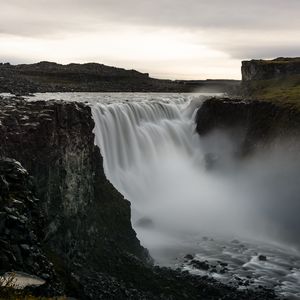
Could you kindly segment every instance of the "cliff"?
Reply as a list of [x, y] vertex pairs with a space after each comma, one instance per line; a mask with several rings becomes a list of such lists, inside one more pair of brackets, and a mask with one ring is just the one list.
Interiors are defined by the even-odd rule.
[[277, 58], [273, 60], [260, 60], [242, 61], [242, 81], [257, 80], [265, 80], [279, 78], [293, 75], [300, 74], [300, 58]]
[[[36, 196], [40, 199], [39, 206], [43, 212], [44, 232], [43, 245], [47, 254], [56, 265], [59, 276], [71, 278], [71, 273], [85, 266], [86, 270], [93, 270], [95, 265], [103, 271], [108, 269], [112, 273], [122, 272], [122, 265], [118, 266], [113, 262], [129, 255], [142, 262], [146, 262], [148, 258], [147, 252], [141, 247], [131, 226], [130, 215], [130, 203], [123, 198], [106, 179], [103, 171], [102, 160], [99, 149], [94, 144], [94, 136], [92, 132], [94, 125], [89, 107], [79, 104], [56, 102], [27, 102], [17, 99], [13, 101], [0, 101], [0, 129], [1, 155], [19, 160], [33, 177], [33, 182], [36, 189]], [[82, 270], [80, 276], [86, 276]], [[68, 280], [63, 280], [66, 285]], [[72, 290], [75, 294], [79, 292]]]
[[284, 103], [291, 103], [295, 106], [298, 106], [300, 95], [300, 58], [279, 58], [272, 60], [260, 60], [242, 61], [242, 94], [248, 98]]
[[[0, 186], [0, 244], [6, 246], [0, 248], [0, 273], [11, 271], [22, 271], [45, 280], [45, 284], [36, 289], [29, 289], [31, 293], [44, 296], [54, 296], [62, 294], [79, 299], [228, 299], [274, 299], [274, 294], [269, 291], [238, 291], [234, 288], [222, 285], [214, 280], [190, 275], [186, 272], [172, 270], [165, 268], [153, 267], [147, 251], [139, 244], [130, 222], [130, 205], [108, 181], [103, 171], [102, 159], [99, 149], [94, 145], [93, 124], [90, 108], [83, 104], [58, 101], [45, 101], [28, 102], [18, 98], [0, 100]], [[23, 166], [14, 160], [4, 158], [11, 157], [20, 161]], [[4, 294], [0, 287], [0, 298]]]
[[139, 92], [190, 92], [199, 89], [206, 91], [215, 91], [222, 92], [234, 89], [239, 85], [239, 81], [229, 80], [212, 80], [186, 81], [182, 80], [176, 81], [155, 79], [149, 77], [149, 74], [140, 72], [133, 70], [127, 70], [95, 63], [78, 64], [72, 63], [67, 65], [63, 65], [51, 62], [40, 62], [35, 64], [30, 64], [12, 65], [8, 63], [0, 64], [0, 92], [24, 95], [24, 94], [40, 92]]
[[[295, 138], [299, 138], [300, 118], [300, 113], [298, 109], [281, 104], [277, 104], [272, 102], [252, 100], [244, 100], [228, 98], [211, 98], [203, 103], [203, 105], [198, 109], [195, 120], [196, 124], [196, 130], [201, 136], [205, 136], [212, 132], [217, 130], [226, 133], [234, 142], [233, 155], [241, 157], [254, 152], [262, 148], [271, 147], [274, 142], [279, 139], [286, 139], [290, 138], [296, 142]], [[296, 143], [290, 146], [297, 146]]]

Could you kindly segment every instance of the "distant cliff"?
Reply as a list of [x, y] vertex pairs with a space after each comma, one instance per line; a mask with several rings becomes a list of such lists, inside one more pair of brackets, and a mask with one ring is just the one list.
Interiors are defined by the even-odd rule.
[[260, 60], [242, 61], [242, 81], [259, 80], [264, 80], [280, 78], [293, 75], [300, 74], [300, 58], [277, 58], [273, 60]]
[[219, 92], [224, 92], [233, 90], [239, 85], [240, 81], [230, 80], [179, 80], [175, 81], [169, 80], [163, 80], [151, 78], [148, 73], [143, 73], [133, 70], [127, 70], [95, 63], [78, 64], [72, 63], [67, 65], [63, 65], [51, 62], [40, 62], [35, 64], [30, 64], [12, 65], [8, 63], [0, 64], [0, 93], [5, 92], [22, 95], [30, 93], [43, 92], [192, 92], [199, 89], [204, 92], [214, 91]]
[[285, 103], [291, 103], [294, 105], [299, 106], [300, 96], [300, 58], [279, 58], [272, 60], [260, 60], [242, 61], [242, 95], [245, 97], [254, 99]]
[[290, 145], [290, 149], [299, 150], [300, 114], [299, 110], [279, 103], [274, 103], [266, 101], [246, 100], [227, 98], [212, 98], [205, 101], [202, 106], [198, 109], [195, 120], [196, 124], [196, 130], [199, 135], [204, 136], [216, 130], [221, 131], [234, 140], [232, 154], [242, 157], [263, 148], [272, 147], [275, 141], [289, 139], [294, 142]]

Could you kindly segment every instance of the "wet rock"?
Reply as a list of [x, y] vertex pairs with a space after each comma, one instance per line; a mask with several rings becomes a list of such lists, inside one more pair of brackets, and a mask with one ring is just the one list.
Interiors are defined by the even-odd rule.
[[235, 239], [230, 242], [233, 244], [240, 244], [240, 241], [236, 239]]
[[183, 257], [187, 260], [191, 260], [195, 257], [193, 256], [194, 255], [188, 254]]
[[[286, 135], [290, 136], [299, 137], [300, 119], [300, 115], [299, 111], [290, 108], [290, 107], [270, 102], [253, 100], [246, 100], [226, 98], [212, 98], [205, 101], [198, 110], [195, 118], [196, 126], [196, 130], [198, 134], [204, 137], [216, 130], [220, 130], [230, 137], [237, 137], [232, 145], [232, 149], [229, 154], [231, 157], [235, 157], [241, 158], [254, 152], [262, 148], [271, 147], [274, 139], [282, 138], [284, 139]], [[299, 150], [297, 143], [294, 144], [295, 150]]]
[[192, 266], [200, 270], [203, 270], [208, 271], [210, 268], [210, 266], [207, 261], [201, 261], [194, 259], [189, 263], [192, 265]]
[[212, 153], [207, 153], [206, 155], [205, 153], [204, 160], [206, 170], [211, 170], [215, 168], [218, 162], [218, 156], [216, 154]]
[[260, 254], [258, 257], [258, 260], [263, 261], [267, 261], [267, 257], [264, 255]]
[[154, 227], [154, 223], [153, 223], [152, 219], [146, 217], [142, 217], [144, 218], [140, 218], [136, 223], [136, 227], [137, 226], [144, 228], [149, 228]]

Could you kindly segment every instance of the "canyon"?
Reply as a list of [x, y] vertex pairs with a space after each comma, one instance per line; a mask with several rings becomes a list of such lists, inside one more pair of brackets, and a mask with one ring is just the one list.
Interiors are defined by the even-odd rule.
[[[186, 100], [179, 94], [169, 96], [145, 94], [137, 97], [147, 97], [147, 101], [130, 101], [125, 97], [136, 97], [130, 94], [68, 94], [69, 100], [60, 100], [64, 94], [50, 94], [46, 100], [46, 94], [38, 94], [34, 97], [0, 96], [0, 275], [10, 272], [23, 273], [36, 277], [44, 283], [36, 287], [29, 286], [22, 290], [1, 289], [4, 298], [29, 295], [49, 297], [64, 296], [80, 299], [245, 299], [277, 299], [272, 289], [262, 287], [250, 289], [227, 285], [207, 276], [194, 275], [184, 270], [157, 266], [155, 260], [140, 241], [143, 229], [157, 225], [156, 220], [140, 215], [135, 219], [138, 199], [130, 199], [138, 194], [129, 193], [137, 189], [144, 172], [132, 172], [138, 177], [128, 185], [129, 176], [138, 160], [150, 170], [150, 157], [154, 157], [165, 147], [166, 160], [172, 153], [168, 145], [183, 152], [186, 158], [195, 158], [193, 165], [200, 166], [208, 176], [222, 167], [226, 145], [217, 143], [223, 140], [223, 134], [230, 138], [229, 157], [231, 162], [246, 163], [262, 152], [272, 155], [274, 148], [284, 145], [283, 152], [293, 166], [291, 174], [297, 176], [297, 159], [299, 151], [299, 134], [300, 114], [297, 105], [257, 98], [248, 87], [258, 79], [263, 86], [269, 75], [258, 76], [259, 71], [243, 63], [243, 73], [244, 97], [199, 96], [195, 101]], [[147, 74], [92, 65], [65, 67], [51, 63], [40, 65], [13, 67], [6, 65], [1, 66], [3, 73], [1, 91], [26, 94], [41, 91], [51, 92], [77, 90], [81, 91], [110, 90], [121, 84], [117, 91], [145, 90], [141, 82], [147, 82], [146, 90], [154, 90], [147, 85], [151, 80]], [[297, 238], [298, 224], [292, 212], [298, 209], [297, 199], [293, 196], [293, 201], [284, 205], [275, 203], [271, 210], [281, 210], [278, 220], [282, 221], [283, 227], [272, 225], [275, 240], [296, 246], [300, 244]], [[107, 73], [111, 87], [88, 86], [88, 82], [98, 76], [96, 71]], [[189, 254], [186, 259], [198, 268], [211, 268], [207, 263], [195, 260], [193, 255]], [[217, 137], [203, 153], [200, 145], [216, 133]], [[162, 89], [155, 87], [155, 91], [173, 91], [174, 83], [165, 82]], [[69, 82], [59, 86], [52, 85], [54, 81], [62, 82], [63, 77]], [[173, 174], [183, 183], [185, 173]], [[188, 105], [181, 115], [180, 104]], [[268, 261], [267, 256], [259, 255], [261, 261]], [[157, 178], [149, 178], [149, 188]], [[186, 211], [196, 211], [189, 203]], [[121, 73], [126, 77], [126, 85], [121, 78]], [[289, 212], [289, 216], [283, 216], [282, 210]], [[176, 216], [175, 206], [169, 209]], [[242, 280], [241, 286], [250, 284]], [[162, 202], [157, 210], [164, 208]], [[174, 197], [178, 189], [174, 186]], [[56, 79], [49, 83], [49, 77]], [[164, 221], [168, 220], [168, 210]], [[70, 80], [70, 67], [73, 73]], [[233, 240], [233, 245], [240, 243]]]

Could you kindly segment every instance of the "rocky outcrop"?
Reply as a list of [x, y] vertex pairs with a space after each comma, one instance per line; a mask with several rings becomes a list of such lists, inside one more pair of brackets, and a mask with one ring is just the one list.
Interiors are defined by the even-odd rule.
[[30, 177], [28, 173], [17, 161], [10, 159], [0, 159], [0, 256], [0, 272], [3, 273], [9, 271], [16, 271], [20, 270], [29, 274], [38, 276], [43, 280], [48, 282], [43, 287], [43, 295], [60, 294], [64, 291], [55, 271], [53, 265], [46, 256], [40, 244], [44, 237], [42, 229], [44, 225], [43, 213], [39, 206], [39, 200], [33, 195], [33, 185]]
[[20, 161], [33, 177], [37, 197], [41, 200], [39, 204], [44, 213], [44, 237], [43, 241], [47, 254], [56, 265], [60, 276], [69, 276], [74, 270], [84, 266], [88, 269], [95, 265], [99, 269], [117, 273], [123, 269], [113, 262], [129, 255], [142, 262], [148, 259], [147, 252], [141, 247], [131, 226], [130, 219], [130, 204], [113, 187], [106, 179], [103, 171], [102, 160], [99, 149], [94, 144], [94, 136], [92, 132], [94, 125], [89, 107], [82, 104], [55, 102], [26, 102], [22, 100], [0, 101], [0, 130], [1, 152], [2, 156], [12, 157]]
[[242, 81], [260, 80], [264, 80], [280, 78], [293, 75], [300, 74], [300, 58], [277, 58], [273, 60], [260, 60], [242, 61]]
[[217, 130], [225, 132], [236, 142], [234, 151], [238, 155], [244, 155], [262, 147], [266, 147], [279, 138], [287, 139], [289, 137], [295, 138], [299, 136], [300, 120], [300, 114], [298, 110], [294, 108], [270, 102], [245, 100], [225, 98], [212, 98], [204, 102], [197, 112], [196, 117], [196, 130], [202, 137], [210, 133]]

